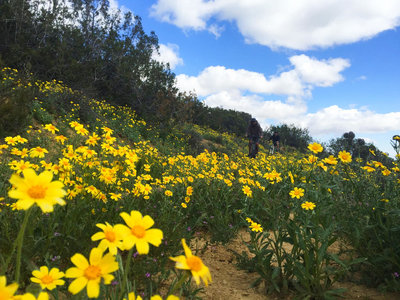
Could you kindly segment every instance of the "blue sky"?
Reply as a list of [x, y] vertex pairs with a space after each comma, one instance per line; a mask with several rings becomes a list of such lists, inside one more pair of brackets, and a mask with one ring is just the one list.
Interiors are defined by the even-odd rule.
[[182, 90], [193, 91], [208, 105], [248, 112], [258, 119], [264, 128], [272, 124], [286, 123], [307, 128], [316, 140], [325, 141], [351, 130], [359, 137], [364, 138], [392, 156], [394, 152], [390, 145], [390, 138], [400, 132], [400, 0], [327, 0], [323, 1], [305, 0], [212, 0], [141, 0], [137, 1], [115, 0], [111, 3], [124, 10], [128, 9], [141, 17], [146, 32], [155, 31], [159, 39], [160, 53], [155, 59], [169, 63], [177, 78], [177, 84]]

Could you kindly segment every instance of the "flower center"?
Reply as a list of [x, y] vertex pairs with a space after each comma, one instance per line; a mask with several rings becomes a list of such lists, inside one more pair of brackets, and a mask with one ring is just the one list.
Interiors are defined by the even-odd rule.
[[192, 256], [188, 258], [187, 257], [186, 262], [190, 269], [196, 272], [200, 271], [202, 267], [202, 261], [199, 257], [195, 256]]
[[41, 185], [37, 185], [30, 187], [27, 192], [30, 197], [34, 199], [41, 199], [45, 198], [47, 187], [45, 187]]
[[53, 278], [51, 276], [47, 275], [43, 276], [41, 279], [42, 283], [47, 284], [49, 284], [53, 282]]
[[92, 280], [97, 279], [101, 274], [101, 270], [98, 266], [94, 266], [90, 265], [89, 268], [88, 266], [84, 272], [84, 275], [87, 279]]
[[131, 230], [132, 234], [139, 238], [143, 238], [144, 237], [146, 232], [144, 227], [139, 225], [134, 225], [136, 226], [133, 226]]
[[113, 242], [116, 240], [116, 236], [114, 232], [112, 231], [108, 231], [106, 232], [105, 233], [105, 237], [108, 241]]

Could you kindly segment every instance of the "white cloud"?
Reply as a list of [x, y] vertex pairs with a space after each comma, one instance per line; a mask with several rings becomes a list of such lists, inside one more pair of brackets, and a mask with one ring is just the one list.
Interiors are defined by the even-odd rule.
[[382, 114], [365, 109], [355, 109], [357, 108], [345, 109], [341, 108], [334, 104], [333, 106], [327, 107], [314, 113], [309, 113], [305, 115], [303, 120], [298, 120], [296, 123], [300, 124], [301, 126], [309, 128], [312, 134], [326, 134], [331, 133], [340, 134], [349, 131], [360, 133], [376, 133], [390, 131], [400, 128], [400, 112], [394, 112]]
[[222, 66], [210, 66], [205, 69], [197, 76], [177, 75], [177, 86], [184, 90], [189, 90], [194, 89], [199, 96], [204, 96], [219, 92], [220, 91], [236, 89], [242, 91], [247, 90], [254, 93], [265, 93], [268, 82], [263, 74], [242, 69], [236, 70], [232, 69], [228, 69]]
[[224, 30], [225, 30], [225, 27], [223, 26], [219, 26], [216, 24], [210, 24], [212, 25], [208, 26], [208, 31], [213, 34], [216, 38], [219, 38]]
[[[67, 0], [61, 0], [59, 1], [31, 1], [30, 5], [30, 9], [32, 13], [37, 14], [43, 10], [51, 12], [54, 8], [55, 3], [58, 9], [67, 11], [69, 13], [74, 13], [74, 6], [71, 1]], [[123, 15], [129, 12], [134, 13], [129, 9], [125, 6], [119, 4], [117, 0], [109, 0], [109, 4], [108, 8], [107, 13], [120, 20], [123, 20]], [[62, 20], [70, 25], [76, 26], [80, 26], [80, 22], [82, 21], [84, 12], [78, 9], [77, 16], [72, 19]], [[101, 3], [97, 3], [95, 7], [98, 13], [95, 17], [95, 21], [100, 23], [100, 24], [104, 25], [104, 17], [100, 11]]]
[[153, 52], [153, 59], [163, 63], [169, 63], [172, 70], [176, 68], [176, 66], [181, 65], [183, 65], [183, 59], [179, 57], [179, 46], [175, 44], [172, 44], [168, 43], [167, 45], [163, 44], [159, 44], [159, 53]]
[[114, 14], [118, 12], [118, 10], [123, 14], [130, 12], [133, 14], [133, 12], [125, 6], [124, 5], [120, 5], [117, 0], [110, 0], [109, 2], [110, 8], [109, 6], [110, 12]]
[[[206, 68], [196, 76], [190, 76], [183, 74], [177, 76], [177, 86], [182, 90], [194, 92], [210, 107], [220, 107], [246, 112], [257, 118], [263, 127], [273, 123], [281, 123], [294, 124], [303, 128], [308, 128], [312, 135], [340, 135], [351, 130], [359, 134], [381, 133], [400, 129], [400, 112], [384, 113], [378, 113], [370, 110], [366, 107], [350, 104], [345, 108], [334, 105], [321, 109], [315, 112], [308, 112], [307, 99], [312, 96], [313, 89], [317, 87], [329, 87], [343, 80], [342, 72], [350, 66], [350, 62], [342, 58], [333, 58], [325, 60], [321, 60], [303, 55], [289, 57], [291, 64], [278, 74], [267, 77], [263, 74], [242, 69], [229, 69], [223, 66], [211, 66]], [[286, 99], [276, 99], [278, 95]]]
[[318, 86], [324, 87], [331, 86], [334, 84], [343, 80], [343, 76], [339, 73], [350, 66], [350, 64], [348, 60], [340, 58], [325, 60], [320, 61], [314, 58], [311, 58], [303, 54], [304, 55], [292, 56], [290, 59], [290, 61], [295, 68], [303, 82], [309, 83]]
[[358, 137], [364, 140], [367, 144], [376, 144], [376, 141], [373, 139], [366, 137], [360, 136], [362, 137]]
[[267, 100], [257, 95], [242, 95], [237, 89], [232, 91], [224, 91], [210, 95], [204, 99], [205, 104], [211, 107], [221, 107], [227, 109], [233, 109], [239, 111], [244, 111], [251, 114], [252, 116], [257, 118], [262, 126], [264, 127], [269, 124], [268, 120], [275, 119], [283, 120], [284, 119], [295, 119], [306, 113], [307, 106], [303, 103], [299, 103], [295, 105], [283, 102], [279, 100]]
[[151, 7], [151, 15], [155, 16], [161, 20], [165, 22], [172, 23], [181, 28], [188, 28], [196, 30], [203, 30], [207, 28], [207, 20], [215, 13], [214, 6], [213, 2], [205, 2], [202, 0], [185, 0], [173, 1], [163, 0], [159, 2]]
[[396, 0], [327, 0], [323, 1], [307, 0], [283, 0], [279, 1], [269, 0], [259, 1], [239, 0], [159, 0], [152, 7], [151, 12], [152, 16], [162, 21], [171, 23], [183, 29], [204, 30], [210, 30], [210, 26], [216, 26], [215, 22], [234, 21], [247, 42], [265, 45], [272, 48], [283, 47], [304, 50], [319, 47], [328, 47], [334, 45], [352, 43], [364, 39], [370, 38], [383, 31], [395, 28], [400, 25], [400, 1]]
[[347, 60], [340, 58], [325, 60], [319, 60], [303, 55], [299, 55], [290, 57], [291, 69], [269, 77], [268, 80], [263, 74], [242, 69], [228, 69], [222, 66], [210, 66], [205, 69], [197, 76], [189, 76], [182, 74], [177, 76], [177, 84], [180, 89], [187, 91], [195, 91], [198, 95], [202, 97], [222, 91], [237, 90], [264, 94], [285, 95], [300, 98], [310, 96], [311, 91], [314, 86], [330, 86], [344, 79], [340, 73], [351, 64]]

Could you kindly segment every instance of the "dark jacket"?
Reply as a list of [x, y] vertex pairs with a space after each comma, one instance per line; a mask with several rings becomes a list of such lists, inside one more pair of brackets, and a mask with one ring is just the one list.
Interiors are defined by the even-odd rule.
[[262, 129], [258, 122], [256, 120], [255, 124], [250, 123], [248, 128], [247, 131], [247, 137], [250, 138], [261, 138], [262, 136]]

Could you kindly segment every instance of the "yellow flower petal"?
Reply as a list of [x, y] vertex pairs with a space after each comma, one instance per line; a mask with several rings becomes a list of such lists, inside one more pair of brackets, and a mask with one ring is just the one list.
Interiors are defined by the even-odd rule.
[[48, 300], [49, 298], [48, 294], [44, 292], [41, 292], [38, 297], [37, 300]]
[[142, 239], [138, 239], [136, 242], [136, 248], [139, 254], [148, 254], [149, 252], [149, 246], [148, 242]]
[[89, 264], [86, 258], [81, 254], [77, 253], [71, 259], [72, 263], [80, 269], [86, 269], [89, 265]]
[[186, 257], [183, 255], [179, 255], [181, 256], [173, 257], [168, 257], [172, 260], [176, 262], [176, 266], [175, 267], [179, 269], [186, 269], [186, 270], [190, 269], [186, 262]]
[[106, 284], [110, 284], [114, 278], [114, 276], [110, 274], [105, 274], [107, 275], [103, 276], [104, 280], [105, 285]]
[[80, 277], [71, 282], [73, 283], [71, 283], [69, 286], [68, 291], [72, 293], [72, 294], [76, 294], [80, 292], [86, 285], [88, 283], [88, 279], [84, 277]]
[[89, 259], [90, 265], [98, 265], [100, 262], [102, 258], [103, 250], [99, 248], [93, 248], [90, 253], [90, 255]]
[[145, 229], [148, 229], [154, 225], [154, 220], [149, 216], [147, 215], [143, 217], [142, 224]]
[[79, 268], [71, 267], [73, 268], [69, 268], [66, 272], [66, 273], [65, 277], [70, 278], [75, 278], [83, 276], [84, 272], [82, 269], [77, 269]]
[[148, 229], [146, 232], [146, 240], [153, 245], [158, 247], [161, 243], [163, 238], [163, 232], [159, 229]]
[[99, 283], [94, 280], [89, 280], [87, 284], [87, 293], [89, 298], [97, 298], [99, 295], [100, 287]]
[[[35, 283], [39, 283], [39, 285], [42, 281], [38, 278], [34, 277], [31, 277], [30, 280]], [[38, 270], [37, 272], [39, 272]]]
[[186, 257], [188, 257], [192, 256], [192, 253], [190, 249], [187, 245], [185, 239], [182, 239], [182, 243]]
[[102, 271], [102, 274], [114, 272], [114, 271], [118, 270], [118, 264], [115, 259], [115, 258], [111, 253], [107, 253], [102, 259], [100, 263]]

